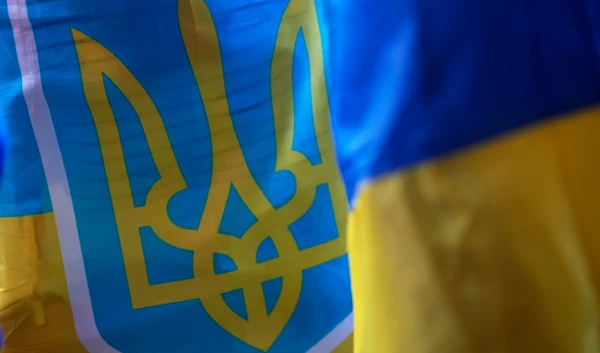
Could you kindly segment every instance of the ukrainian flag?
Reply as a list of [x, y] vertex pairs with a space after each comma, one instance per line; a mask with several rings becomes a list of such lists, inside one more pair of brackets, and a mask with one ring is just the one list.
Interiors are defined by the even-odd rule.
[[0, 323], [8, 338], [5, 353], [166, 353], [351, 352], [352, 308], [345, 233], [347, 209], [346, 194], [337, 170], [330, 134], [329, 90], [325, 79], [329, 75], [328, 40], [322, 3], [313, 0], [0, 0], [0, 118], [10, 134], [6, 175], [0, 186]]
[[372, 1], [348, 0], [330, 2], [330, 10], [338, 15], [330, 30], [332, 39], [333, 125], [339, 162], [352, 207], [349, 223], [349, 248], [355, 310], [355, 353], [420, 353], [521, 352], [600, 353], [600, 206], [600, 3], [595, 0], [458, 0], [450, 1], [430, 0]]

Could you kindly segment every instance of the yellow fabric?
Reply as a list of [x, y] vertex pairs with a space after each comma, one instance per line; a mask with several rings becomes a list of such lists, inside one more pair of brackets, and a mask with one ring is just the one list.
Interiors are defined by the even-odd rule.
[[38, 274], [38, 256], [35, 238], [35, 224], [33, 215], [25, 217], [0, 219], [0, 322], [4, 332], [9, 333], [13, 331], [29, 311], [34, 295], [34, 289]]
[[600, 169], [600, 109], [595, 108], [498, 139], [403, 173], [388, 176], [366, 186], [361, 192], [349, 221], [349, 246], [355, 306], [355, 353], [468, 353], [472, 352], [509, 353], [600, 353], [598, 320], [599, 316], [597, 291], [600, 281]]
[[353, 347], [354, 339], [353, 341], [353, 336], [352, 334], [342, 342], [338, 347], [334, 349], [331, 353], [349, 353], [353, 352]]
[[[9, 307], [16, 304], [33, 293], [34, 284], [37, 274], [36, 268], [37, 250], [33, 233], [34, 224], [32, 221], [32, 215], [27, 217], [2, 219], [2, 226], [0, 229], [0, 290], [3, 294], [0, 298], [0, 308]], [[15, 233], [22, 235], [17, 239], [13, 238]]]
[[[0, 287], [0, 324], [10, 337], [3, 353], [86, 353], [77, 337], [70, 307], [63, 264], [53, 214], [49, 213], [30, 216], [6, 218], [0, 218], [0, 247], [10, 250], [13, 255], [7, 262], [8, 267], [18, 267], [23, 269], [20, 273], [22, 283], [26, 283], [27, 291]], [[5, 276], [10, 273], [3, 268], [0, 268], [0, 275]], [[15, 298], [12, 303], [5, 299]]]

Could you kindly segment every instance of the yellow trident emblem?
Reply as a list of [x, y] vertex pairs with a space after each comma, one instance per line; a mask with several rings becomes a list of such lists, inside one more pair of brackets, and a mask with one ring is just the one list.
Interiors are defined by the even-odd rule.
[[[273, 344], [293, 313], [299, 299], [304, 270], [345, 254], [344, 242], [346, 205], [344, 193], [339, 181], [329, 134], [329, 110], [322, 53], [322, 46], [314, 0], [290, 0], [282, 19], [273, 56], [271, 72], [272, 102], [276, 135], [276, 171], [290, 171], [296, 179], [297, 191], [288, 203], [278, 209], [274, 207], [259, 187], [249, 169], [234, 128], [226, 93], [220, 48], [212, 16], [204, 0], [180, 0], [178, 7], [180, 30], [202, 102], [205, 107], [212, 143], [212, 176], [209, 193], [198, 230], [184, 229], [172, 223], [167, 212], [167, 204], [174, 195], [188, 188], [180, 170], [162, 119], [148, 93], [123, 63], [102, 45], [76, 30], [72, 31], [80, 63], [84, 92], [97, 129], [125, 263], [132, 304], [135, 309], [194, 299], [200, 299], [208, 314], [227, 331], [254, 347], [266, 351]], [[152, 157], [161, 177], [148, 192], [145, 206], [135, 207], [119, 132], [103, 81], [103, 74], [111, 79], [133, 106], [140, 120]], [[322, 164], [314, 165], [302, 154], [292, 149], [294, 133], [294, 108], [292, 78], [293, 49], [300, 30], [304, 33], [309, 60], [314, 123]], [[150, 285], [139, 230], [149, 225], [162, 240], [176, 247], [194, 252], [194, 278], [180, 281]], [[315, 199], [317, 186], [327, 184], [331, 193], [337, 226], [341, 237], [317, 246], [300, 251], [289, 229], [290, 225], [308, 211]], [[231, 184], [257, 219], [240, 239], [219, 233], [219, 227], [226, 205]], [[268, 315], [261, 283], [281, 276], [283, 280], [279, 301]], [[247, 310], [247, 320], [233, 313], [220, 294], [242, 288]], [[258, 264], [254, 255], [260, 243], [269, 236], [273, 241], [279, 254], [278, 258]], [[215, 253], [225, 254], [235, 260], [240, 270], [216, 275], [212, 259]]]

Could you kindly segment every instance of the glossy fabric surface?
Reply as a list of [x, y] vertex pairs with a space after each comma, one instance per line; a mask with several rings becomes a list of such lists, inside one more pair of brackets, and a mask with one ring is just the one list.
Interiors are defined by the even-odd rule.
[[595, 0], [495, 0], [489, 1], [467, 0], [384, 0], [380, 1], [356, 0], [328, 1], [330, 42], [333, 124], [340, 166], [351, 201], [363, 182], [400, 169], [406, 168], [511, 130], [600, 100], [600, 3]]
[[425, 163], [412, 169], [392, 174], [367, 184], [356, 201], [349, 223], [349, 242], [355, 311], [355, 353], [477, 353], [481, 352], [510, 353], [548, 352], [553, 353], [600, 353], [600, 256], [600, 223], [598, 201], [600, 197], [600, 165], [595, 157], [600, 153], [600, 109], [595, 109], [561, 118], [552, 123], [539, 124], [501, 139], [480, 144], [449, 157]]
[[3, 131], [0, 127], [0, 180], [1, 180], [4, 170], [4, 160], [6, 155], [6, 151], [7, 137], [5, 131]]
[[355, 353], [463, 353], [468, 352], [519, 353], [524, 352], [599, 353], [598, 291], [600, 287], [598, 201], [600, 116], [594, 105], [600, 102], [600, 3], [594, 0], [456, 1], [412, 0], [388, 1], [342, 0], [327, 2], [331, 16], [330, 41], [333, 125], [338, 161], [352, 207], [348, 228], [355, 315]]
[[345, 235], [347, 205], [343, 185], [337, 172], [330, 135], [328, 90], [326, 86], [326, 34], [319, 3], [312, 0], [156, 1], [1, 0], [0, 9], [0, 111], [10, 136], [6, 177], [0, 187], [0, 322], [8, 335], [7, 352], [163, 353], [168, 352], [296, 352], [351, 349], [352, 309]]

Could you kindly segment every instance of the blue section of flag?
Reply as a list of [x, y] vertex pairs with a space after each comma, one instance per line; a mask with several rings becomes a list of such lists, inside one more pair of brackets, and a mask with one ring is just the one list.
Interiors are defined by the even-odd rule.
[[351, 200], [361, 182], [434, 158], [547, 117], [600, 101], [600, 2], [593, 0], [452, 0], [340, 0], [326, 2], [330, 39], [333, 123], [340, 164]]
[[[211, 139], [204, 110], [183, 44], [179, 26], [176, 0], [159, 1], [135, 0], [122, 2], [62, 0], [49, 1], [29, 0], [27, 4], [37, 46], [44, 95], [47, 100], [68, 179], [96, 324], [103, 340], [122, 353], [181, 352], [229, 352], [254, 353], [259, 351], [226, 331], [220, 324], [211, 318], [200, 299], [133, 309], [114, 212], [96, 127], [84, 95], [80, 68], [71, 30], [76, 29], [108, 49], [129, 69], [151, 97], [163, 120], [180, 169], [189, 188], [172, 198], [168, 207], [169, 218], [181, 228], [197, 229], [211, 181]], [[288, 0], [251, 1], [245, 0], [208, 0], [220, 41], [226, 86], [233, 122], [250, 170], [264, 193], [276, 209], [287, 203], [297, 189], [296, 178], [288, 172], [274, 172], [276, 153], [272, 107], [271, 66], [277, 31]], [[0, 88], [9, 95], [0, 97], [0, 110], [11, 134], [7, 180], [18, 180], [19, 184], [4, 187], [0, 193], [0, 216], [29, 214], [49, 210], [41, 205], [48, 192], [44, 182], [40, 159], [23, 95], [13, 40], [11, 31], [0, 27], [1, 43], [11, 45], [0, 57]], [[347, 258], [340, 253], [330, 260], [302, 271], [303, 280], [296, 309], [268, 352], [306, 352], [352, 312]], [[109, 102], [116, 118], [135, 206], [144, 206], [148, 191], [159, 178], [136, 114], [126, 96], [109, 76], [104, 81]], [[311, 97], [309, 61], [304, 37], [301, 33], [296, 41], [293, 65], [294, 111], [297, 118], [293, 147], [314, 164], [322, 163], [312, 125], [312, 101], [322, 97]], [[147, 227], [140, 230], [149, 280], [153, 285], [193, 277], [193, 253], [165, 244]], [[332, 203], [327, 186], [322, 184], [310, 210], [290, 228], [303, 250], [340, 236], [331, 215]], [[253, 219], [241, 203], [234, 200], [228, 207], [222, 228], [240, 237]], [[279, 299], [286, 280], [284, 276], [262, 283], [267, 311], [271, 312]], [[261, 264], [281, 256], [268, 239], [254, 256]], [[228, 306], [242, 317], [246, 315], [243, 298], [238, 291], [235, 295], [223, 293]], [[245, 270], [217, 254], [214, 259], [216, 271], [227, 273]], [[316, 222], [314, 215], [320, 212], [328, 212], [322, 223]], [[3, 198], [14, 197], [13, 208], [8, 210]]]
[[0, 21], [5, 24], [0, 26], [0, 141], [0, 158], [0, 169], [3, 175], [0, 181], [0, 217], [10, 217], [36, 214], [52, 211], [51, 205], [47, 197], [48, 191], [40, 156], [29, 117], [23, 93], [21, 76], [16, 51], [13, 32], [8, 19], [7, 5], [0, 3]]
[[1, 125], [0, 128], [0, 183], [2, 178], [4, 170], [4, 161], [6, 152], [7, 134], [5, 130]]

